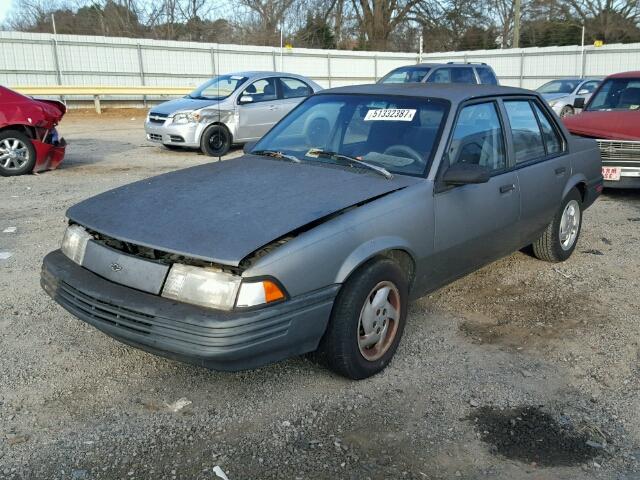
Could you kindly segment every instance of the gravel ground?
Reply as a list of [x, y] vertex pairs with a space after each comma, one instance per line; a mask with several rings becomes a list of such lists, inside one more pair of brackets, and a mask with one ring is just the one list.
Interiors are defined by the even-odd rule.
[[0, 251], [12, 253], [0, 266], [0, 479], [215, 479], [214, 467], [220, 466], [230, 479], [451, 479], [640, 479], [640, 380], [639, 375], [640, 285], [640, 192], [608, 192], [587, 212], [577, 251], [568, 262], [552, 266], [519, 251], [412, 304], [401, 348], [387, 371], [367, 381], [349, 382], [301, 357], [253, 371], [224, 374], [165, 360], [123, 345], [72, 317], [45, 295], [38, 284], [42, 256], [58, 247], [65, 225], [64, 211], [71, 205], [99, 192], [160, 173], [212, 160], [195, 152], [173, 152], [145, 143], [140, 111], [102, 115], [72, 112], [61, 127], [70, 144], [66, 161], [58, 171], [1, 180]]

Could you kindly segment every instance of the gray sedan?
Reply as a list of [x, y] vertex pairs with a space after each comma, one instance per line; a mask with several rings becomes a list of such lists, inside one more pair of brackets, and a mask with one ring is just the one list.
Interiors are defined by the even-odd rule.
[[152, 108], [145, 121], [145, 131], [149, 141], [160, 143], [171, 149], [186, 147], [200, 149], [206, 154], [213, 156], [221, 156], [228, 152], [232, 144], [239, 144], [258, 139], [306, 97], [321, 90], [320, 86], [308, 78], [295, 74], [276, 72], [247, 71], [218, 76], [208, 81], [185, 97], [163, 103]]
[[61, 247], [45, 257], [41, 281], [45, 291], [72, 314], [123, 342], [157, 354], [220, 370], [245, 369], [312, 351], [333, 370], [352, 379], [367, 378], [385, 368], [396, 351], [405, 326], [409, 301], [528, 245], [538, 258], [552, 262], [568, 260], [578, 242], [584, 210], [594, 202], [602, 188], [600, 153], [594, 140], [570, 136], [537, 93], [501, 86], [411, 85], [375, 85], [335, 88], [310, 97], [271, 130], [241, 158], [184, 169], [115, 189], [81, 202], [68, 210], [69, 223]]
[[593, 93], [601, 83], [602, 79], [592, 78], [588, 79], [576, 78], [566, 78], [568, 79], [554, 80], [546, 83], [536, 90], [549, 104], [553, 109], [561, 118], [566, 116], [575, 114], [574, 102], [576, 98], [584, 98], [586, 103]]

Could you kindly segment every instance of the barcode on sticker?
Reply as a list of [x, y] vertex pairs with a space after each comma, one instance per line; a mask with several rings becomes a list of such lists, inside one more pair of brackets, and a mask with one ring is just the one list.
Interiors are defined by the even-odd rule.
[[369, 109], [363, 121], [383, 120], [392, 121], [412, 121], [416, 112], [416, 109]]

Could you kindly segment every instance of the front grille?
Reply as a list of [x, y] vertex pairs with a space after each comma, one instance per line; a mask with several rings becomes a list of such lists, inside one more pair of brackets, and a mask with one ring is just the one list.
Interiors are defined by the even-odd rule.
[[90, 317], [100, 322], [113, 326], [126, 329], [141, 334], [147, 335], [151, 333], [153, 316], [98, 300], [87, 295], [79, 291], [70, 285], [64, 282], [60, 282], [56, 295], [59, 302], [68, 309]]
[[157, 141], [162, 141], [162, 135], [158, 134], [150, 133], [148, 135], [150, 140]]
[[635, 167], [640, 165], [640, 141], [628, 141], [606, 140], [597, 139], [597, 142], [601, 152], [602, 161], [604, 165], [631, 166]]
[[154, 112], [150, 112], [148, 117], [150, 122], [156, 124], [164, 124], [168, 116], [167, 114], [163, 114]]

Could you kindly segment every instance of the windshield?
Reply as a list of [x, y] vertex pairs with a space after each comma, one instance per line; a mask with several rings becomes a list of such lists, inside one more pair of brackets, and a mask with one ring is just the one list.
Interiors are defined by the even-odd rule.
[[409, 66], [396, 69], [392, 71], [380, 80], [378, 83], [383, 83], [387, 84], [394, 83], [417, 83], [421, 82], [431, 69], [428, 67], [422, 67]]
[[586, 110], [592, 111], [603, 110], [638, 110], [640, 107], [640, 78], [636, 79], [632, 78], [616, 78], [614, 79], [606, 80], [597, 91], [591, 101], [588, 105]]
[[206, 82], [193, 91], [188, 96], [188, 98], [214, 100], [220, 100], [226, 98], [230, 95], [247, 80], [247, 77], [236, 75], [224, 75], [222, 76], [218, 76]]
[[544, 94], [553, 94], [558, 93], [569, 94], [573, 92], [577, 87], [581, 80], [555, 80], [545, 84], [537, 89], [538, 92]]
[[[330, 163], [366, 170], [358, 161], [382, 168], [392, 173], [419, 176], [424, 175], [436, 147], [442, 125], [449, 107], [449, 102], [440, 99], [382, 95], [327, 95], [312, 96], [281, 121], [254, 146], [253, 152], [277, 152], [283, 156], [294, 157], [304, 162]], [[349, 157], [356, 160], [349, 163]]]

